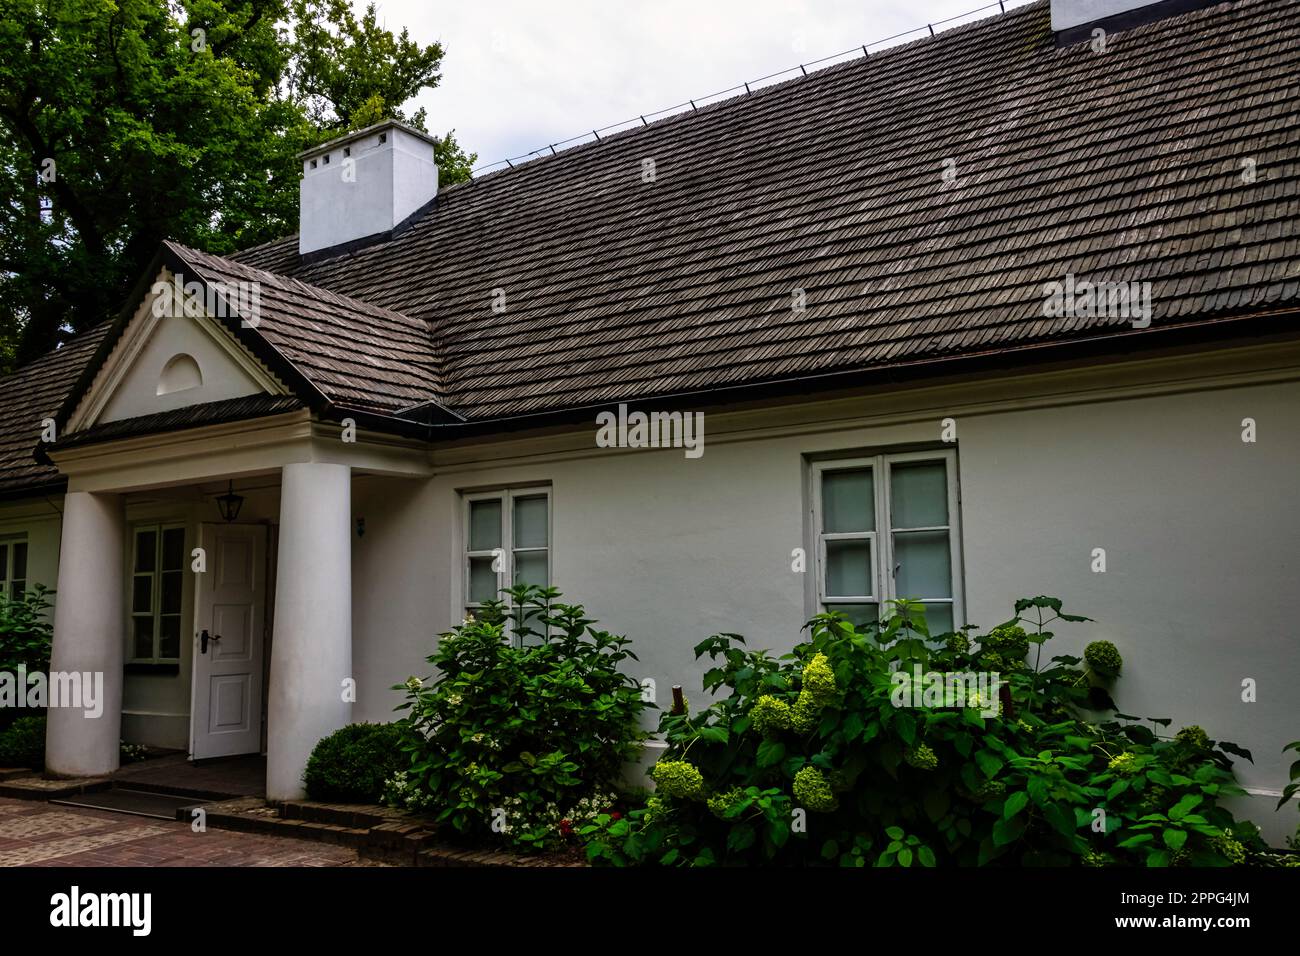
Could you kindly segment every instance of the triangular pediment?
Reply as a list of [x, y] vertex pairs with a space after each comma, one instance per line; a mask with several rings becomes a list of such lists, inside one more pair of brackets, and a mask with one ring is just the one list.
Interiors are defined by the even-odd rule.
[[173, 307], [166, 298], [175, 276], [164, 266], [148, 289], [72, 412], [67, 425], [69, 431], [79, 431], [95, 425], [152, 415], [190, 406], [258, 395], [287, 395], [290, 391], [218, 320], [209, 315]]

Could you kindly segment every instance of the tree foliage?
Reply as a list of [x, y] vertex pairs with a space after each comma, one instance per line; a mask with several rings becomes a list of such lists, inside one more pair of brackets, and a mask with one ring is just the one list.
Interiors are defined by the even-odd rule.
[[[342, 0], [0, 0], [0, 352], [0, 368], [44, 352], [63, 338], [98, 322], [119, 306], [162, 240], [169, 238], [222, 253], [283, 236], [297, 228], [299, 166], [295, 154], [317, 143], [390, 116], [425, 130], [424, 110], [406, 116], [401, 107], [421, 90], [438, 85], [443, 48], [437, 43], [425, 46], [380, 26], [373, 3], [360, 17]], [[475, 156], [464, 154], [449, 131], [436, 149], [443, 185], [466, 179]]]

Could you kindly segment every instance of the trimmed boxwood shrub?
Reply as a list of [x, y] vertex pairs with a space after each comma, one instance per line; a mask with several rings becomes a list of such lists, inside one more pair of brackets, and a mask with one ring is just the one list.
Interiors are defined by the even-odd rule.
[[378, 803], [383, 792], [385, 780], [410, 763], [403, 749], [405, 733], [402, 725], [358, 723], [344, 727], [321, 740], [314, 749], [304, 773], [304, 782], [310, 798], [323, 801]]
[[0, 732], [0, 767], [43, 769], [44, 752], [46, 721], [44, 716], [25, 716], [17, 719], [11, 726]]

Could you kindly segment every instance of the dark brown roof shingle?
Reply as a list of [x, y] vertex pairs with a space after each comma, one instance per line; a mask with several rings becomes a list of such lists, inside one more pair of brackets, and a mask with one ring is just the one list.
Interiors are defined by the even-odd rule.
[[13, 373], [0, 379], [0, 497], [61, 486], [64, 482], [53, 465], [37, 462], [34, 452], [42, 436], [42, 420], [55, 417], [70, 390], [113, 323], [105, 322], [79, 336], [72, 342], [30, 363]]

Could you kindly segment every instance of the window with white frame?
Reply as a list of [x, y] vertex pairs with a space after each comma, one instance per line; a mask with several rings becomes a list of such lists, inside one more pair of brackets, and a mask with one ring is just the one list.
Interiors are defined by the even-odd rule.
[[949, 632], [963, 623], [955, 459], [951, 451], [887, 454], [813, 464], [813, 525], [816, 536], [817, 599], [822, 610], [843, 612], [856, 623], [879, 620], [889, 600], [908, 599], [923, 602], [930, 634]]
[[129, 659], [133, 662], [160, 663], [178, 662], [180, 657], [182, 605], [185, 568], [185, 529], [183, 525], [151, 525], [134, 527], [133, 532], [130, 614]]
[[0, 537], [0, 593], [15, 599], [21, 598], [27, 587], [28, 542], [24, 536]]
[[465, 494], [465, 537], [464, 590], [467, 612], [472, 613], [488, 600], [510, 600], [500, 592], [504, 588], [527, 584], [545, 586], [550, 585], [550, 490], [544, 487]]

